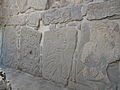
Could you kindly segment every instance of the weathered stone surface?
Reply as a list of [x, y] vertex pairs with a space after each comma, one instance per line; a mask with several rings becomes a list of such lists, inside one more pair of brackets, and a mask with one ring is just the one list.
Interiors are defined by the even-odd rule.
[[[92, 44], [90, 45], [94, 47], [91, 47], [91, 50], [90, 49], [90, 47], [88, 51], [86, 48], [85, 50], [89, 53], [90, 53], [94, 51], [95, 48], [95, 51], [96, 49], [95, 54], [97, 57], [97, 58], [103, 56], [107, 58], [108, 60], [109, 58], [109, 63], [113, 57], [114, 60], [116, 56], [116, 60], [117, 59], [119, 55], [117, 51], [114, 50], [117, 48], [118, 48], [118, 52], [120, 48], [119, 47], [120, 43], [119, 38], [120, 40], [119, 36], [120, 37], [119, 27], [118, 24], [114, 23], [108, 23], [102, 22], [104, 23], [100, 22], [96, 23], [98, 22], [95, 23], [97, 24], [92, 24], [90, 28], [91, 31], [89, 32], [91, 32], [90, 37], [90, 43], [89, 41], [88, 45], [86, 44], [88, 47], [90, 44]], [[84, 55], [87, 55], [87, 53], [84, 53], [82, 57], [86, 61], [84, 57]], [[96, 64], [98, 67], [97, 61]], [[89, 50], [91, 51], [89, 52], [89, 51]], [[99, 60], [98, 62], [100, 62]], [[116, 54], [113, 54], [114, 53]]]
[[49, 7], [52, 8], [59, 8], [67, 6], [67, 5], [70, 3], [65, 0], [51, 0], [51, 2], [49, 2]]
[[90, 2], [94, 0], [50, 0], [52, 4], [53, 3], [56, 2], [60, 4], [68, 2], [67, 3], [79, 4], [85, 2]]
[[76, 29], [71, 27], [72, 28], [62, 28], [55, 30], [45, 32], [43, 46], [43, 53], [42, 64], [43, 66], [42, 71], [43, 77], [44, 77], [53, 81], [59, 82], [60, 83], [67, 84], [67, 80], [69, 79], [69, 75], [71, 71], [72, 63], [73, 59], [73, 55], [75, 51], [77, 39], [77, 31]]
[[[1, 26], [5, 27], [4, 34], [2, 35], [0, 30], [0, 51], [2, 47], [2, 62], [2, 63], [16, 69], [22, 70], [28, 73], [38, 76], [42, 76], [47, 79], [54, 81], [58, 83], [61, 83], [75, 90], [115, 90], [120, 88], [119, 76], [120, 70], [119, 72], [120, 46], [120, 28], [119, 30], [120, 24], [120, 0], [2, 0], [2, 4], [0, 6], [0, 22]], [[1, 43], [1, 39], [3, 35], [3, 46], [1, 47], [2, 41]]]
[[28, 3], [29, 7], [32, 7], [36, 9], [47, 9], [48, 7], [48, 0], [28, 0]]
[[27, 25], [32, 27], [36, 27], [36, 30], [38, 28], [40, 23], [41, 17], [41, 12], [34, 12], [30, 14], [29, 14], [27, 18]]
[[0, 25], [1, 27], [4, 23], [4, 18], [0, 17]]
[[[85, 65], [80, 61], [83, 48], [86, 43], [89, 42], [90, 38], [90, 29], [89, 31], [90, 26], [89, 23], [84, 22], [79, 26], [82, 28], [79, 28], [78, 37], [78, 41], [74, 57], [73, 65], [71, 75], [70, 73], [70, 77], [68, 87], [72, 88], [74, 90], [74, 89], [77, 90], [88, 90], [89, 87], [89, 90], [93, 90], [93, 88], [88, 85], [87, 84], [84, 80], [84, 78], [82, 74], [81, 73], [83, 72], [80, 72], [84, 69]], [[80, 78], [77, 78], [78, 77]], [[77, 83], [74, 83], [75, 82]]]
[[6, 17], [10, 16], [17, 15], [19, 11], [18, 10], [17, 8], [12, 8], [5, 7], [1, 8], [2, 13], [1, 14], [2, 17]]
[[10, 8], [14, 8], [16, 5], [16, 0], [2, 0], [2, 6], [5, 7]]
[[[93, 89], [90, 90], [102, 90], [106, 89], [106, 90], [110, 90], [109, 85], [114, 81], [110, 81], [113, 77], [115, 73], [111, 71], [110, 72], [108, 71], [110, 73], [110, 77], [112, 74], [112, 78], [108, 77], [109, 75], [106, 70], [109, 63], [113, 62], [119, 59], [120, 57], [120, 34], [119, 27], [117, 23], [99, 22], [94, 22], [89, 25], [89, 26], [90, 27], [85, 29], [87, 30], [85, 35], [86, 35], [90, 38], [86, 38], [84, 41], [84, 38], [81, 36], [83, 39], [80, 43], [87, 40], [87, 42], [86, 42], [80, 46], [82, 44], [78, 44], [79, 47], [82, 47], [77, 49], [81, 49], [82, 50], [78, 52], [81, 54], [77, 54], [80, 56], [74, 60], [77, 60], [75, 61], [75, 65], [72, 66], [75, 66], [72, 72], [72, 73], [75, 78], [71, 78], [71, 82], [72, 80], [74, 83], [74, 79], [76, 83], [81, 85], [82, 83], [83, 87], [87, 87], [86, 88], [85, 90], [87, 90], [88, 87]], [[115, 90], [113, 86], [111, 86], [111, 90]], [[90, 35], [87, 34], [87, 31], [89, 32], [90, 30]], [[114, 71], [119, 73], [119, 71], [117, 68], [116, 71]], [[120, 80], [114, 80], [117, 82]], [[82, 88], [81, 86], [78, 90], [81, 88]], [[84, 25], [87, 26], [87, 25], [88, 24]], [[118, 69], [118, 66], [116, 66], [117, 67]], [[114, 76], [116, 77], [118, 76]], [[109, 89], [107, 89], [108, 87]], [[84, 37], [84, 34], [83, 35]], [[113, 68], [114, 70], [114, 67]]]
[[77, 4], [84, 2], [92, 2], [94, 0], [75, 0], [73, 1]]
[[109, 1], [97, 3], [90, 4], [88, 5], [87, 14], [87, 19], [91, 20], [94, 19], [103, 19], [107, 17], [111, 17], [115, 15], [120, 16], [120, 6], [119, 8], [120, 4], [120, 1], [118, 0], [114, 1]]
[[21, 31], [20, 40], [20, 57], [19, 64], [17, 68], [29, 73], [36, 75], [36, 76], [40, 76], [41, 72], [40, 57], [40, 44], [41, 40], [42, 36], [41, 38], [41, 33], [39, 33], [39, 32], [27, 27], [23, 27]]
[[68, 6], [63, 8], [57, 9], [52, 9], [48, 11], [47, 10], [44, 14], [43, 12], [42, 19], [44, 24], [52, 24], [65, 22], [70, 21], [78, 20], [82, 20], [82, 16], [81, 11], [82, 5], [70, 5]]
[[15, 15], [19, 13], [17, 12], [20, 12], [20, 8], [18, 6], [16, 2], [18, 1], [16, 0], [2, 0], [2, 4], [3, 12], [3, 16]]
[[52, 30], [56, 29], [56, 24], [51, 24], [49, 27], [50, 30]]
[[28, 3], [28, 1], [31, 1], [29, 0], [16, 0], [17, 7], [18, 7], [20, 12], [24, 12], [29, 8]]
[[5, 66], [4, 70], [7, 76], [7, 79], [10, 80], [11, 86], [12, 86], [12, 90], [19, 90], [17, 89], [22, 90], [71, 90], [69, 89], [64, 87], [63, 85], [57, 84], [51, 81], [49, 81], [41, 77], [36, 77], [29, 74], [28, 73], [13, 69], [9, 68], [6, 68]]
[[48, 1], [49, 0], [20, 0], [22, 1], [18, 0], [17, 0], [17, 4], [20, 9], [21, 12], [23, 12], [30, 8], [39, 9], [39, 10], [43, 10], [48, 8], [48, 3], [47, 5]]
[[42, 10], [49, 8], [48, 7], [48, 0], [4, 0], [3, 2], [3, 6], [8, 8], [13, 9], [17, 12], [22, 12], [22, 13], [31, 8]]
[[3, 54], [2, 58], [2, 62], [5, 66], [6, 65], [16, 68], [16, 67], [18, 63], [18, 60], [17, 62], [18, 58], [17, 55], [18, 57], [18, 51], [17, 46], [18, 48], [17, 43], [17, 39], [18, 41], [17, 35], [16, 28], [12, 26], [7, 26], [6, 28], [5, 26], [4, 32], [3, 41], [2, 54]]
[[6, 25], [25, 25], [27, 20], [25, 19], [27, 19], [27, 15], [15, 15], [17, 16], [13, 16], [6, 18], [6, 23], [5, 21]]

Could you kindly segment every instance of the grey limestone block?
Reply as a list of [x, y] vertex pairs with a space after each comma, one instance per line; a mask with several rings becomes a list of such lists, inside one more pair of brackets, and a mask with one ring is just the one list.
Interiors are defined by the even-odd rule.
[[13, 16], [6, 18], [6, 22], [5, 20], [6, 25], [10, 25], [8, 26], [14, 25], [12, 26], [21, 25], [25, 25], [27, 21], [27, 15], [17, 15]]
[[[119, 61], [118, 61], [120, 57], [120, 30], [118, 24], [114, 22], [107, 22], [97, 21], [95, 22], [89, 23], [89, 28], [87, 28], [87, 24], [85, 24], [86, 27], [84, 33], [83, 30], [83, 26], [85, 25], [81, 25], [82, 27], [82, 31], [83, 35], [87, 35], [86, 37], [81, 35], [81, 38], [84, 38], [78, 43], [82, 43], [83, 41], [88, 41], [83, 44], [82, 44], [82, 48], [83, 49], [79, 48], [78, 49], [82, 50], [78, 52], [79, 57], [75, 59], [75, 62], [73, 66], [72, 73], [73, 75], [70, 80], [69, 87], [72, 86], [72, 87], [75, 86], [75, 88], [77, 83], [78, 85], [78, 86], [82, 85], [84, 85], [80, 87], [76, 87], [80, 90], [83, 86], [85, 90], [87, 90], [87, 88], [91, 88], [91, 90], [112, 90], [116, 90], [113, 88], [118, 87], [119, 87], [119, 78], [116, 77], [119, 77]], [[81, 47], [81, 44], [78, 44], [78, 47]], [[74, 83], [75, 81], [76, 83]], [[109, 86], [110, 85], [112, 86]]]
[[36, 9], [41, 10], [47, 9], [48, 5], [48, 0], [16, 0], [17, 4], [18, 8], [19, 6], [20, 12], [25, 12], [27, 9], [32, 8]]
[[8, 26], [4, 28], [3, 38], [3, 42], [1, 43], [3, 43], [2, 50], [2, 61], [1, 62], [5, 65], [10, 66], [16, 68], [16, 67], [18, 63], [18, 48], [17, 41], [18, 41], [16, 28], [12, 26]]
[[67, 5], [69, 6], [58, 9], [51, 9], [43, 13], [42, 16], [43, 24], [47, 25], [48, 24], [52, 24], [61, 23], [69, 21], [73, 21], [78, 20], [78, 21], [82, 20], [82, 15], [81, 11], [82, 5]]
[[18, 67], [19, 65], [18, 69], [22, 69], [21, 70], [37, 76], [40, 76], [41, 75], [41, 71], [40, 56], [40, 45], [42, 36], [41, 33], [37, 31], [32, 29], [32, 28], [27, 27], [23, 27], [21, 30], [20, 41], [20, 45], [19, 49], [20, 48], [19, 52], [20, 56], [19, 64]]
[[103, 19], [107, 17], [113, 18], [112, 17], [112, 15], [114, 19], [114, 16], [120, 16], [120, 6], [119, 8], [120, 4], [120, 0], [116, 0], [114, 1], [109, 1], [103, 2], [93, 3], [88, 5], [87, 14], [87, 19], [91, 20], [98, 19]]
[[45, 32], [43, 44], [43, 50], [42, 65], [43, 65], [42, 69], [42, 73], [43, 77], [44, 77], [53, 81], [57, 81], [56, 82], [64, 84], [64, 85], [67, 84], [67, 80], [68, 80], [72, 65], [73, 57], [75, 51], [77, 36], [77, 30], [75, 28], [69, 27], [67, 28], [58, 28], [60, 29]]

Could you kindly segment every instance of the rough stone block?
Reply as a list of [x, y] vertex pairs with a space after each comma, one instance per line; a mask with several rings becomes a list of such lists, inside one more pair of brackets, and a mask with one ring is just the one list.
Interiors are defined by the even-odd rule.
[[[119, 27], [117, 23], [109, 22], [92, 22], [94, 23], [90, 23], [89, 28], [85, 28], [90, 30], [87, 30], [90, 31], [89, 40], [86, 37], [86, 40], [84, 40], [85, 38], [82, 39], [80, 43], [82, 43], [82, 41], [86, 41], [87, 39], [87, 42], [82, 45], [82, 49], [80, 48], [77, 49], [81, 49], [80, 53], [78, 58], [75, 59], [76, 61], [75, 65], [73, 65], [74, 67], [72, 73], [75, 72], [75, 74], [73, 76], [76, 78], [72, 78], [76, 83], [88, 86], [94, 88], [91, 90], [103, 90], [109, 87], [109, 86], [112, 82], [109, 81], [111, 80], [106, 70], [108, 64], [117, 60], [120, 58], [120, 34]], [[110, 70], [110, 74], [112, 73], [113, 77], [115, 75]], [[115, 72], [119, 72], [118, 68]], [[79, 44], [78, 47], [81, 47], [81, 44]], [[86, 35], [87, 35], [87, 31], [86, 31]], [[113, 88], [112, 85], [111, 88]], [[115, 80], [118, 81], [120, 80]], [[96, 83], [97, 80], [97, 85]], [[104, 84], [105, 83], [107, 84]]]
[[2, 16], [2, 17], [6, 17], [10, 16], [17, 15], [19, 11], [18, 10], [17, 8], [11, 8], [13, 9], [5, 7], [4, 8], [0, 8], [2, 9], [2, 14], [1, 12]]
[[7, 18], [6, 21], [6, 25], [25, 25], [27, 20], [25, 19], [27, 19], [27, 15], [15, 15], [17, 16], [12, 16]]
[[119, 8], [120, 4], [120, 0], [115, 0], [117, 1], [108, 1], [104, 2], [94, 3], [88, 5], [87, 14], [87, 19], [91, 20], [94, 19], [103, 19], [107, 17], [111, 17], [115, 15], [118, 15], [119, 17], [120, 13], [120, 6]]
[[31, 26], [32, 27], [37, 27], [35, 28], [39, 27], [40, 22], [41, 18], [41, 12], [34, 12], [30, 14], [29, 14], [27, 18], [27, 25]]
[[48, 7], [48, 2], [49, 4], [48, 0], [28, 0], [28, 4], [30, 8], [30, 6], [36, 9], [47, 9]]
[[41, 33], [39, 33], [39, 32], [27, 27], [23, 27], [21, 30], [20, 41], [20, 49], [19, 53], [20, 51], [20, 56], [19, 65], [18, 69], [22, 69], [21, 70], [32, 74], [38, 76], [40, 76], [41, 72], [40, 56], [40, 44], [41, 40], [42, 36], [41, 38]]
[[20, 12], [25, 12], [27, 9], [32, 8], [42, 10], [47, 9], [48, 5], [48, 0], [17, 0], [17, 4], [20, 9]]
[[11, 26], [8, 26], [4, 28], [3, 42], [2, 51], [2, 55], [3, 53], [2, 58], [2, 62], [5, 66], [6, 65], [16, 68], [16, 67], [18, 63], [18, 51], [17, 40], [18, 40], [17, 36], [17, 32], [15, 27]]
[[[29, 0], [17, 0], [15, 1], [17, 5], [17, 7], [18, 7], [20, 12], [24, 12], [29, 8], [28, 3]], [[14, 3], [13, 2], [13, 4], [14, 4]]]
[[[15, 8], [16, 4], [16, 0], [2, 0], [2, 6], [6, 7], [7, 8]], [[16, 6], [16, 8], [17, 8], [17, 7]]]
[[71, 9], [71, 20], [75, 21], [76, 20], [82, 20], [82, 12], [81, 14], [82, 5], [73, 5]]
[[53, 81], [59, 82], [60, 83], [67, 84], [67, 80], [69, 79], [69, 75], [71, 71], [72, 63], [73, 59], [73, 55], [75, 51], [77, 36], [77, 31], [76, 29], [71, 27], [72, 28], [62, 28], [55, 30], [45, 32], [43, 46], [43, 51], [42, 66], [43, 64], [42, 73], [43, 77], [44, 77]]
[[81, 10], [82, 6], [80, 5], [70, 5], [68, 6], [63, 8], [57, 9], [53, 9], [49, 10], [44, 13], [43, 12], [42, 19], [44, 24], [50, 24], [61, 23], [69, 21], [80, 20], [82, 20], [82, 15]]

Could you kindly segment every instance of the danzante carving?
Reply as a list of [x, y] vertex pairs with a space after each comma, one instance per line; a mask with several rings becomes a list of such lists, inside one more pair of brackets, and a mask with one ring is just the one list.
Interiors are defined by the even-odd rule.
[[36, 76], [41, 76], [47, 79], [55, 82], [60, 83], [74, 90], [120, 90], [120, 61], [119, 63], [120, 57], [120, 0], [0, 0], [0, 15], [0, 28], [1, 26], [0, 35], [0, 51], [1, 51], [0, 55], [1, 63], [8, 66], [21, 70]]

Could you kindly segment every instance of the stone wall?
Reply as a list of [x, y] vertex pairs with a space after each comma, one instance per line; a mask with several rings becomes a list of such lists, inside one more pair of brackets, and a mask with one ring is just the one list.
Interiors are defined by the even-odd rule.
[[1, 63], [10, 67], [18, 69], [36, 76], [41, 76], [49, 80], [65, 85], [65, 86], [74, 90], [120, 90], [120, 0], [0, 0], [1, 6], [0, 11], [1, 25], [4, 29], [2, 34], [3, 38], [2, 47]]

